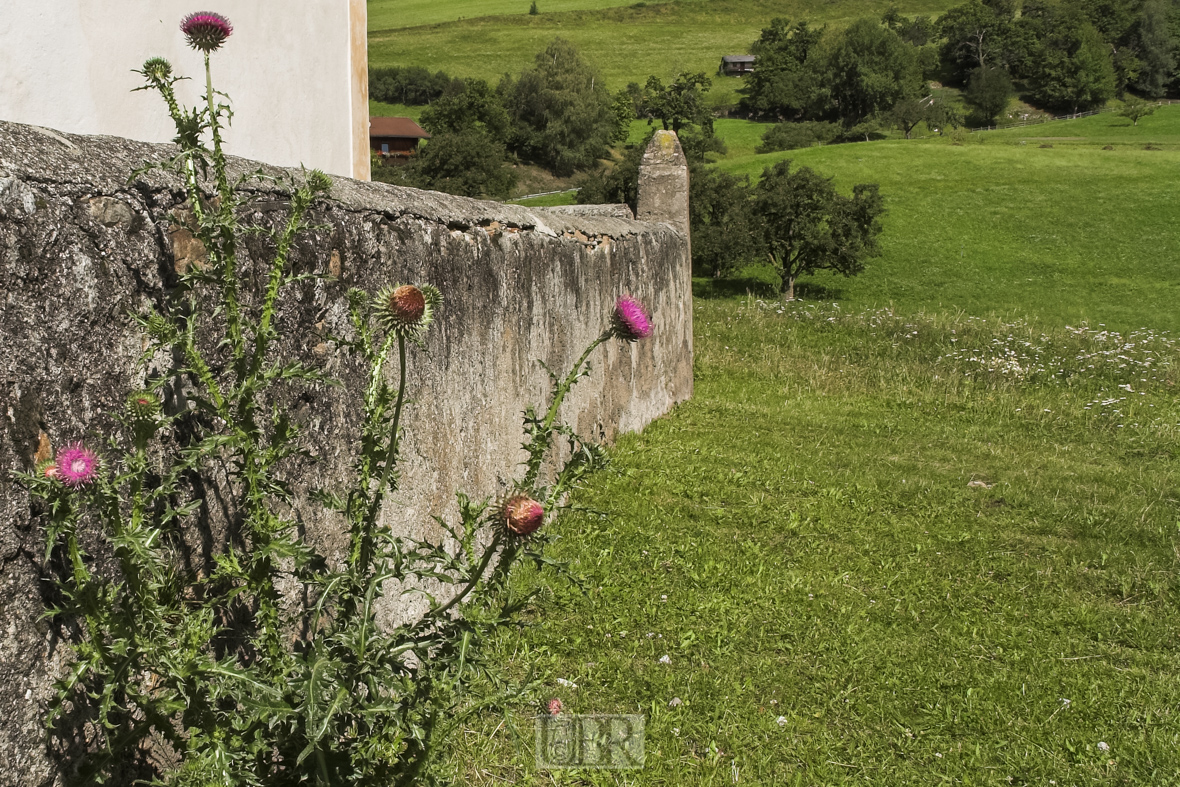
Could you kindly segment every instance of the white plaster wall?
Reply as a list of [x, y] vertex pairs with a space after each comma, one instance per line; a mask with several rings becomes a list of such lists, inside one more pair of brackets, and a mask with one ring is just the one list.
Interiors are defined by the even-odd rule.
[[131, 91], [144, 82], [134, 71], [150, 56], [167, 57], [178, 73], [193, 78], [176, 86], [182, 102], [195, 105], [204, 89], [201, 54], [188, 48], [178, 25], [185, 14], [209, 9], [227, 16], [235, 28], [232, 36], [213, 57], [214, 87], [229, 94], [235, 115], [226, 136], [229, 153], [278, 165], [315, 167], [332, 174], [368, 179], [368, 122], [364, 0], [212, 0], [206, 8], [205, 0], [0, 0], [0, 119], [39, 125], [75, 133], [116, 135], [149, 142], [170, 141], [175, 132], [159, 94]]

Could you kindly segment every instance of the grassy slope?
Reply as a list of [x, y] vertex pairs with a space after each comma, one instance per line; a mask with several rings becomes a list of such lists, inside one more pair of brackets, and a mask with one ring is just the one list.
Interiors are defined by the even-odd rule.
[[[971, 314], [1030, 314], [1061, 324], [1085, 320], [1123, 329], [1142, 326], [1180, 330], [1180, 283], [1176, 275], [1175, 243], [1180, 234], [1180, 214], [1174, 207], [1175, 182], [1170, 173], [1180, 166], [1180, 106], [1165, 107], [1133, 129], [1127, 120], [1107, 115], [971, 136], [967, 144], [955, 147], [942, 139], [884, 142], [814, 148], [771, 155], [730, 158], [717, 166], [756, 178], [767, 164], [786, 158], [833, 176], [845, 192], [856, 182], [879, 182], [890, 214], [884, 219], [883, 253], [860, 278], [850, 279], [822, 274], [810, 279], [826, 297], [839, 297], [852, 305], [893, 304], [902, 311], [960, 309]], [[1142, 150], [1147, 141], [1165, 149], [1156, 151]]]
[[[436, 0], [368, 0], [368, 19], [370, 30], [387, 30], [450, 22], [466, 19], [495, 16], [528, 15], [531, 0], [453, 0], [443, 3]], [[631, 0], [538, 0], [538, 10], [542, 13], [549, 13], [610, 8], [631, 4]]]
[[[772, 17], [782, 16], [840, 23], [863, 16], [878, 17], [892, 5], [885, 0], [847, 0], [837, 3], [812, 0], [691, 0], [680, 2], [550, 14], [489, 17], [400, 29], [382, 27], [387, 16], [384, 4], [370, 3], [369, 57], [371, 65], [419, 65], [461, 76], [471, 76], [494, 80], [504, 73], [518, 74], [557, 35], [572, 41], [586, 57], [598, 67], [610, 89], [618, 89], [633, 81], [642, 84], [650, 74], [667, 78], [684, 69], [714, 74], [722, 55], [744, 52]], [[910, 13], [937, 13], [954, 4], [951, 0], [915, 0], [905, 9]]]

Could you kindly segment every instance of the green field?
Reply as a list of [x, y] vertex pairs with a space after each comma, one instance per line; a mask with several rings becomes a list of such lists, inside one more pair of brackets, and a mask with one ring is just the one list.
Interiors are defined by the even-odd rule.
[[[390, 2], [370, 2], [369, 62], [371, 66], [417, 65], [459, 76], [497, 80], [502, 73], [519, 74], [554, 37], [560, 36], [573, 42], [600, 71], [608, 87], [614, 91], [633, 81], [643, 84], [650, 74], [667, 78], [682, 70], [715, 73], [722, 55], [744, 53], [772, 17], [783, 16], [842, 24], [861, 16], [880, 17], [892, 4], [886, 0], [845, 0], [841, 2], [818, 2], [814, 0], [697, 0], [529, 15], [485, 16], [444, 24], [431, 24], [435, 10], [414, 2], [403, 14], [394, 12], [401, 5]], [[907, 13], [937, 14], [954, 4], [951, 0], [918, 0], [907, 4]], [[411, 28], [404, 27], [419, 6], [423, 25]], [[727, 80], [719, 96], [732, 95], [734, 80]], [[481, 5], [496, 10], [507, 5], [498, 1]], [[588, 3], [584, 5], [613, 6], [613, 2]], [[528, 9], [528, 2], [511, 7]]]
[[[881, 255], [856, 279], [820, 275], [801, 279], [801, 302], [780, 303], [769, 270], [753, 265], [739, 279], [694, 282], [694, 398], [612, 449], [613, 462], [574, 501], [587, 511], [559, 520], [556, 558], [568, 560], [578, 583], [547, 575], [523, 626], [492, 645], [490, 659], [541, 681], [524, 704], [486, 714], [463, 726], [442, 774], [458, 784], [585, 785], [1180, 785], [1180, 402], [1180, 343], [1167, 332], [1180, 330], [1180, 216], [1175, 175], [1180, 163], [1180, 105], [1131, 125], [1113, 114], [966, 136], [835, 145], [761, 156], [753, 154], [767, 125], [719, 118], [714, 127], [730, 148], [715, 166], [753, 178], [783, 157], [828, 173], [845, 192], [856, 182], [878, 182], [887, 204]], [[611, 87], [684, 68], [711, 71], [724, 51], [740, 51], [775, 14], [838, 21], [885, 10], [862, 2], [800, 5], [724, 0], [493, 19], [373, 35], [374, 51], [389, 64], [418, 64], [486, 78], [520, 69], [555, 33], [567, 36], [599, 63]], [[572, 713], [632, 713], [646, 717], [646, 766], [635, 771], [542, 771], [534, 766], [534, 715], [554, 696]]]
[[[840, 145], [762, 156], [749, 154], [761, 129], [738, 121], [717, 121], [732, 153], [717, 166], [756, 177], [767, 164], [788, 156], [835, 176], [841, 189], [864, 180], [879, 181], [888, 206], [881, 257], [859, 279], [812, 278], [801, 302], [777, 303], [761, 279], [695, 282], [695, 397], [613, 449], [613, 461], [576, 500], [592, 512], [563, 519], [557, 557], [569, 560], [581, 584], [549, 579], [525, 626], [497, 645], [491, 658], [543, 676], [529, 707], [488, 715], [466, 727], [446, 770], [458, 783], [542, 785], [1179, 785], [1180, 777], [1180, 497], [1177, 493], [1180, 357], [1176, 251], [1180, 235], [1172, 173], [1180, 163], [1180, 107], [1168, 107], [1134, 127], [1112, 115], [969, 136], [962, 146], [943, 138]], [[639, 713], [646, 718], [646, 766], [637, 772], [539, 771], [534, 765], [532, 715], [552, 696], [576, 713]]]
[[[883, 221], [882, 255], [854, 280], [823, 274], [809, 278], [810, 296], [840, 301], [850, 307], [894, 305], [900, 312], [936, 311], [1039, 317], [1058, 325], [1088, 322], [1124, 330], [1142, 327], [1180, 330], [1180, 279], [1177, 275], [1176, 239], [1180, 236], [1174, 173], [1180, 165], [1180, 106], [1168, 106], [1131, 128], [1130, 121], [1111, 114], [972, 135], [959, 147], [942, 138], [834, 145], [774, 154], [728, 158], [716, 166], [756, 178], [766, 166], [784, 158], [833, 176], [843, 191], [860, 182], [879, 182], [889, 212]], [[1143, 150], [1149, 142], [1161, 150]]]
[[[367, 0], [369, 28], [373, 30], [387, 30], [450, 22], [466, 19], [496, 16], [527, 15], [532, 0], [455, 0], [451, 2], [441, 3], [436, 0]], [[633, 0], [537, 0], [539, 13], [551, 13], [584, 10], [594, 10], [629, 5]]]

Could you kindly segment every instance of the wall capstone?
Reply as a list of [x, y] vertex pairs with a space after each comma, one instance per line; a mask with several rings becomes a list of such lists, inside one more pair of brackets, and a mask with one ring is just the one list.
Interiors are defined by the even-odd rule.
[[690, 232], [689, 205], [689, 177], [687, 161], [675, 132], [666, 130], [657, 130], [645, 150], [640, 167], [636, 217], [641, 221], [660, 222], [668, 224], [680, 231], [687, 237]]

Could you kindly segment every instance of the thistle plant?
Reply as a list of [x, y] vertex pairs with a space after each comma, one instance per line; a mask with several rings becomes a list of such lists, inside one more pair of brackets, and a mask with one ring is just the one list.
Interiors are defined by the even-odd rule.
[[[391, 785], [429, 782], [431, 762], [448, 736], [470, 714], [510, 700], [529, 685], [510, 685], [501, 666], [484, 659], [480, 646], [529, 602], [507, 580], [521, 559], [545, 565], [546, 528], [587, 472], [600, 464], [603, 453], [558, 420], [559, 406], [586, 370], [591, 351], [612, 337], [632, 342], [651, 333], [647, 315], [633, 299], [620, 300], [610, 325], [563, 376], [553, 375], [548, 406], [526, 411], [522, 476], [502, 499], [477, 501], [458, 493], [457, 518], [436, 518], [437, 540], [396, 535], [385, 524], [399, 480], [397, 469], [405, 418], [409, 347], [422, 344], [444, 301], [437, 288], [405, 283], [377, 292], [349, 291], [350, 332], [334, 339], [337, 350], [364, 371], [365, 387], [356, 394], [361, 436], [348, 479], [337, 488], [309, 488], [292, 469], [312, 437], [289, 417], [286, 402], [311, 386], [340, 383], [287, 354], [276, 315], [290, 286], [307, 277], [293, 271], [291, 252], [315, 201], [326, 197], [331, 181], [319, 171], [287, 182], [291, 211], [280, 225], [244, 225], [250, 184], [261, 172], [231, 178], [221, 140], [230, 113], [213, 88], [210, 56], [227, 41], [233, 26], [214, 13], [186, 17], [181, 30], [205, 58], [206, 91], [202, 105], [189, 109], [178, 104], [172, 66], [156, 57], [142, 66], [146, 87], [160, 93], [176, 126], [178, 155], [161, 166], [180, 174], [206, 263], [183, 271], [164, 304], [137, 319], [147, 340], [143, 359], [173, 358], [176, 364], [128, 395], [115, 429], [92, 445], [70, 444], [20, 479], [43, 504], [47, 569], [55, 579], [58, 603], [48, 614], [72, 635], [73, 661], [47, 714], [50, 728], [82, 715], [93, 732], [78, 780], [103, 782], [148, 749], [153, 755], [152, 784], [199, 787], [210, 785]], [[187, 533], [208, 525], [204, 488], [216, 488], [226, 502], [228, 537], [207, 565], [186, 565], [177, 555]], [[295, 511], [324, 508], [348, 533], [347, 553], [338, 560], [319, 553], [296, 529]], [[408, 592], [427, 595], [427, 611], [399, 625], [380, 625], [377, 611]], [[270, 256], [238, 254], [247, 233], [269, 238]], [[552, 461], [559, 439], [563, 461]]]

